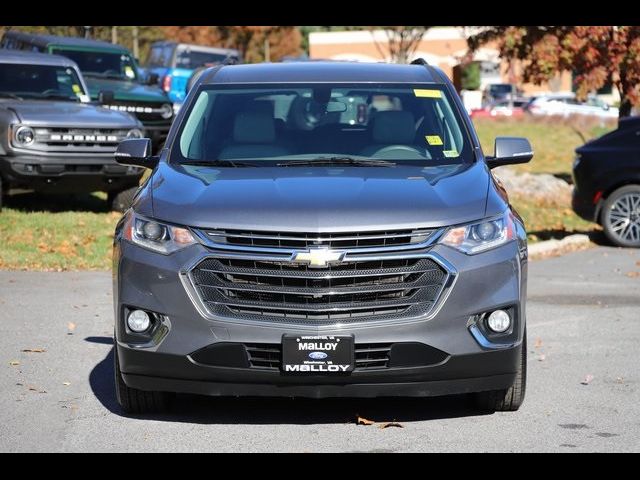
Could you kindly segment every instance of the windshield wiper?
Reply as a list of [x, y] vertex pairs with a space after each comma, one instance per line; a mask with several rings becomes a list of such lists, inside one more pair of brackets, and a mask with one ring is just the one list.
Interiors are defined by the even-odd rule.
[[293, 160], [291, 161], [278, 163], [277, 166], [293, 166], [326, 165], [342, 165], [365, 166], [373, 166], [392, 167], [396, 165], [396, 163], [391, 161], [371, 159], [357, 159], [350, 157], [341, 157], [335, 156], [333, 157], [319, 157], [311, 159], [299, 160]]
[[200, 166], [220, 166], [243, 167], [257, 167], [258, 165], [252, 163], [240, 161], [230, 160], [190, 160], [179, 162], [183, 165]]
[[15, 94], [7, 92], [0, 92], [0, 97], [10, 98], [18, 100], [23, 100], [23, 98]]

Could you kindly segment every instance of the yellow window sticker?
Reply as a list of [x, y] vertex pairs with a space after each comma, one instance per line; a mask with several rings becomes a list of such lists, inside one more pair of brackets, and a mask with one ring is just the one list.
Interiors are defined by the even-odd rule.
[[443, 145], [443, 141], [439, 135], [427, 135], [425, 137], [428, 144], [434, 146]]
[[454, 150], [443, 150], [442, 154], [443, 152], [444, 157], [450, 158], [454, 157], [458, 157], [460, 154], [458, 151]]
[[442, 94], [441, 90], [435, 89], [414, 89], [414, 93], [416, 97], [431, 98], [442, 98]]
[[72, 87], [72, 91], [77, 94], [81, 92], [80, 86], [76, 84], [73, 84]]
[[126, 67], [125, 65], [125, 75], [129, 78], [135, 78], [135, 74], [132, 67], [127, 65]]

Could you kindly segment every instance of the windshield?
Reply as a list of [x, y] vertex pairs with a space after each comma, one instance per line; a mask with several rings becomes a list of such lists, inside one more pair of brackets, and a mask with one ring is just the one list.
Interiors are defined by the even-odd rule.
[[512, 92], [512, 85], [510, 84], [494, 84], [490, 85], [489, 90], [492, 95], [501, 95], [508, 94]]
[[59, 48], [52, 49], [52, 53], [63, 55], [77, 63], [80, 70], [85, 76], [95, 76], [125, 80], [137, 81], [137, 70], [134, 62], [131, 56], [127, 53], [104, 51], [89, 51]]
[[27, 98], [40, 98], [76, 101], [88, 101], [89, 99], [76, 72], [73, 68], [62, 66], [44, 65], [10, 64], [0, 64], [0, 97], [13, 97], [18, 99]]
[[223, 160], [245, 160], [257, 164], [279, 164], [304, 160], [344, 161], [382, 159], [392, 162], [431, 165], [468, 163], [472, 161], [472, 148], [466, 129], [447, 91], [433, 84], [410, 85], [370, 84], [297, 84], [269, 86], [241, 85], [222, 85], [204, 86], [190, 106], [173, 145], [172, 161], [205, 163]]
[[237, 60], [237, 56], [219, 53], [209, 52], [186, 49], [182, 49], [177, 51], [176, 60], [176, 68], [195, 69], [207, 65], [219, 64], [226, 60], [229, 57], [233, 58]]

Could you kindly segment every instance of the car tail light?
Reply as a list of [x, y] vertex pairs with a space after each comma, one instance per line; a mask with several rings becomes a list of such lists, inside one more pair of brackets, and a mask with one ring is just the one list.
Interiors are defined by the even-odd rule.
[[603, 192], [604, 191], [597, 191], [594, 196], [593, 199], [593, 203], [594, 205], [598, 203], [598, 201], [602, 198]]
[[166, 75], [163, 77], [162, 84], [162, 88], [165, 92], [169, 93], [171, 89], [172, 79], [171, 75]]

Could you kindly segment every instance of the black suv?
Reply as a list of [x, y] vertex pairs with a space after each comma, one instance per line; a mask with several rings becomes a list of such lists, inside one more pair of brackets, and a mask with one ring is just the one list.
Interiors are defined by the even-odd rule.
[[89, 104], [88, 91], [76, 64], [65, 57], [6, 50], [0, 50], [0, 191], [8, 192], [10, 186], [53, 192], [79, 192], [108, 191], [110, 202], [120, 209], [127, 203], [126, 196], [132, 193], [131, 188], [138, 185], [142, 169], [120, 165], [115, 162], [113, 155], [119, 142], [128, 138], [139, 138], [143, 136], [142, 124], [128, 113], [114, 111]]
[[573, 167], [574, 187], [573, 198], [573, 209], [580, 216], [589, 221], [594, 221], [602, 225], [605, 234], [610, 241], [616, 245], [626, 247], [640, 247], [640, 148], [638, 144], [640, 132], [640, 116], [621, 119], [617, 129], [587, 143], [576, 150], [576, 157]]

